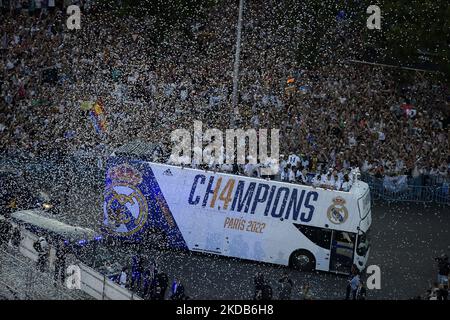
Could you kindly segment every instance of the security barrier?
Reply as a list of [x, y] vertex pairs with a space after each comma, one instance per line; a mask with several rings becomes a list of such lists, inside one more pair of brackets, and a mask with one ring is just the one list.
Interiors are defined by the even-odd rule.
[[383, 185], [383, 180], [369, 175], [362, 175], [362, 180], [369, 184], [371, 192], [371, 197], [373, 201], [378, 201], [380, 200], [390, 202], [398, 202], [429, 203], [435, 203], [443, 205], [450, 205], [450, 197], [448, 184], [444, 183], [441, 187], [431, 186], [413, 185], [409, 184], [396, 191], [389, 190]]

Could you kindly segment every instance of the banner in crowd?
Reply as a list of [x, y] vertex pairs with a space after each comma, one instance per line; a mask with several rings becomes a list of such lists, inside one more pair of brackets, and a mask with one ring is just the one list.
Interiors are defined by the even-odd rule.
[[385, 176], [383, 182], [383, 186], [385, 190], [392, 192], [401, 192], [406, 190], [408, 186], [407, 183], [407, 176], [405, 175], [400, 175], [402, 176], [397, 176], [393, 177]]

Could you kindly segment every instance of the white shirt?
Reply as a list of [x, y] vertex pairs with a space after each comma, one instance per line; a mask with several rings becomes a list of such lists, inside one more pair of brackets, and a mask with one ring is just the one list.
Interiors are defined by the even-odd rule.
[[295, 174], [293, 170], [291, 169], [290, 168], [288, 175], [289, 182], [295, 182]]
[[290, 156], [289, 154], [288, 161], [291, 165], [292, 166], [296, 166], [297, 168], [297, 163], [300, 162], [300, 157], [294, 154], [291, 154]]
[[280, 161], [280, 163], [279, 168], [282, 173], [287, 164], [286, 159], [285, 161], [284, 159]]
[[334, 189], [336, 190], [340, 190], [342, 185], [342, 180], [339, 179], [339, 177], [336, 181], [335, 179], [334, 185]]
[[326, 176], [325, 179], [325, 185], [330, 188], [334, 188], [335, 186], [335, 180], [333, 176], [332, 176], [328, 178], [328, 176]]
[[309, 164], [309, 160], [307, 159], [303, 159], [302, 162], [302, 166], [306, 168], [307, 168]]
[[221, 170], [225, 172], [232, 172], [233, 168], [232, 164], [229, 164], [225, 163], [221, 165]]
[[316, 187], [320, 186], [322, 182], [321, 183], [321, 178], [318, 177], [320, 176], [315, 176], [312, 180], [312, 185]]
[[244, 167], [244, 171], [245, 175], [250, 176], [252, 176], [255, 169], [255, 165], [250, 163], [251, 162], [247, 163]]
[[303, 174], [300, 170], [297, 170], [296, 177], [297, 180], [299, 181], [306, 182], [306, 179]]
[[281, 173], [280, 177], [282, 181], [288, 181], [289, 175], [289, 171], [287, 171], [287, 172], [283, 170]]
[[348, 192], [351, 188], [352, 184], [349, 180], [349, 182], [343, 182], [341, 188], [342, 186], [342, 191]]

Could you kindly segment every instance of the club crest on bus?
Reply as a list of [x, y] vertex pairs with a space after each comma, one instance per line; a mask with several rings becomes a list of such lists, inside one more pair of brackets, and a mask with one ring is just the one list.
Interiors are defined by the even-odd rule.
[[111, 180], [111, 185], [106, 191], [104, 205], [104, 224], [111, 233], [127, 236], [134, 234], [143, 228], [147, 220], [148, 212], [148, 207], [146, 199], [138, 187], [142, 180], [142, 176], [140, 172], [127, 164], [123, 164], [112, 168], [108, 173]]
[[341, 224], [345, 222], [348, 218], [348, 211], [346, 207], [344, 206], [346, 202], [344, 198], [340, 197], [337, 197], [332, 200], [333, 204], [328, 208], [327, 212], [328, 220], [334, 224]]

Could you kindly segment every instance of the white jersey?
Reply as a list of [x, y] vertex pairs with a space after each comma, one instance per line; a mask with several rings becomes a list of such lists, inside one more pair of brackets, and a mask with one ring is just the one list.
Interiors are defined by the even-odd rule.
[[321, 180], [320, 176], [315, 176], [312, 180], [312, 185], [316, 187], [320, 186], [322, 183], [322, 178]]
[[252, 176], [254, 172], [255, 168], [255, 165], [250, 163], [247, 163], [244, 167], [244, 174], [247, 176]]
[[289, 182], [295, 182], [295, 174], [293, 170], [291, 168], [289, 171]]
[[297, 180], [302, 182], [306, 183], [306, 178], [300, 170], [297, 170], [296, 177]]
[[288, 159], [288, 163], [292, 164], [291, 165], [291, 166], [295, 166], [297, 167], [301, 160], [299, 156], [294, 154], [290, 154], [292, 155], [289, 155]]
[[281, 173], [280, 177], [282, 181], [288, 181], [289, 177], [289, 171], [284, 171], [284, 169]]
[[335, 179], [334, 185], [334, 189], [336, 190], [340, 190], [342, 185], [342, 180], [338, 178], [337, 180]]
[[342, 189], [342, 191], [346, 191], [347, 193], [351, 188], [352, 184], [349, 180], [348, 182], [343, 182], [341, 187]]

